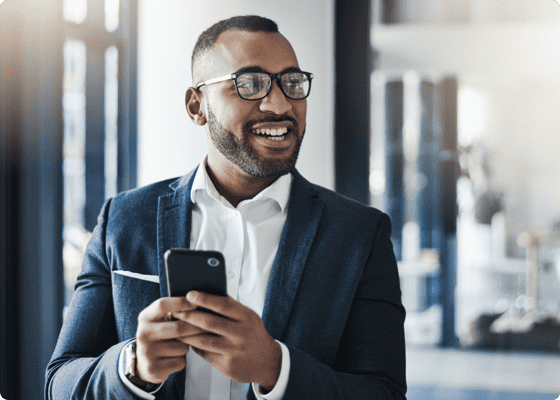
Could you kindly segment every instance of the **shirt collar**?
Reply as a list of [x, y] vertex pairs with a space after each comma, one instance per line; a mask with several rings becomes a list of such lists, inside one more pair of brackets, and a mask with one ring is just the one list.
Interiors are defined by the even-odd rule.
[[[245, 202], [254, 201], [264, 198], [268, 198], [277, 202], [281, 209], [281, 213], [285, 211], [288, 205], [293, 176], [290, 172], [280, 177], [269, 186], [256, 195], [253, 199], [244, 200], [241, 204]], [[223, 203], [222, 197], [217, 190], [208, 175], [206, 168], [207, 155], [205, 156], [199, 165], [195, 176], [193, 182], [190, 195], [192, 203], [197, 203], [197, 191], [204, 191], [210, 196], [216, 200]]]

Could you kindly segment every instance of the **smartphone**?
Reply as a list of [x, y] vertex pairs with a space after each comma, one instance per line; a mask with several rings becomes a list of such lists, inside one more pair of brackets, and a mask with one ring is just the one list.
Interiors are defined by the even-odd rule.
[[169, 296], [173, 297], [178, 296], [185, 296], [190, 290], [196, 290], [215, 295], [227, 296], [227, 289], [225, 269], [225, 261], [223, 255], [217, 251], [200, 251], [184, 249], [169, 249], [164, 254], [168, 291]]

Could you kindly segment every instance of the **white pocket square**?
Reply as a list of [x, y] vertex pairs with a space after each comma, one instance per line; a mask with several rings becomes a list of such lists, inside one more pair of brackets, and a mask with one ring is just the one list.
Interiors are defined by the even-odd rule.
[[152, 282], [159, 283], [159, 276], [157, 275], [149, 275], [132, 272], [131, 271], [115, 270], [114, 273], [126, 276], [133, 278]]

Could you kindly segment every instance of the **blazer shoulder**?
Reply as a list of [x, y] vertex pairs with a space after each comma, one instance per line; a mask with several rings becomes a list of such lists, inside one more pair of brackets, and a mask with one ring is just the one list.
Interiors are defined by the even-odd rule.
[[379, 219], [386, 215], [385, 213], [378, 209], [355, 200], [334, 191], [318, 185], [309, 183], [315, 192], [315, 196], [323, 201], [327, 209], [333, 210], [343, 217], [353, 219], [357, 217]]
[[[369, 237], [373, 237], [377, 236], [378, 232], [386, 227], [390, 227], [390, 221], [388, 216], [380, 210], [352, 199], [321, 186], [311, 183], [304, 178], [295, 170], [294, 177], [294, 181], [292, 189], [295, 193], [293, 193], [292, 199], [297, 201], [292, 205], [298, 208], [298, 201], [310, 204], [321, 204], [322, 210], [322, 227], [327, 227], [329, 232], [334, 232], [335, 234], [352, 235], [360, 234]], [[307, 203], [306, 199], [311, 200], [311, 203]]]
[[120, 193], [112, 199], [111, 207], [138, 210], [138, 207], [144, 208], [148, 205], [154, 204], [157, 207], [159, 197], [165, 195], [173, 193], [177, 191], [186, 189], [189, 190], [197, 169], [195, 169], [183, 176], [167, 179], [138, 188], [123, 192]]

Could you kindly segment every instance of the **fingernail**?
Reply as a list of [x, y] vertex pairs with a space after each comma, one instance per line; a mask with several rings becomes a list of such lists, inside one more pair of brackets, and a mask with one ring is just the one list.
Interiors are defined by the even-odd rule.
[[191, 301], [195, 301], [196, 299], [196, 292], [192, 291], [191, 291], [187, 293], [187, 300]]

